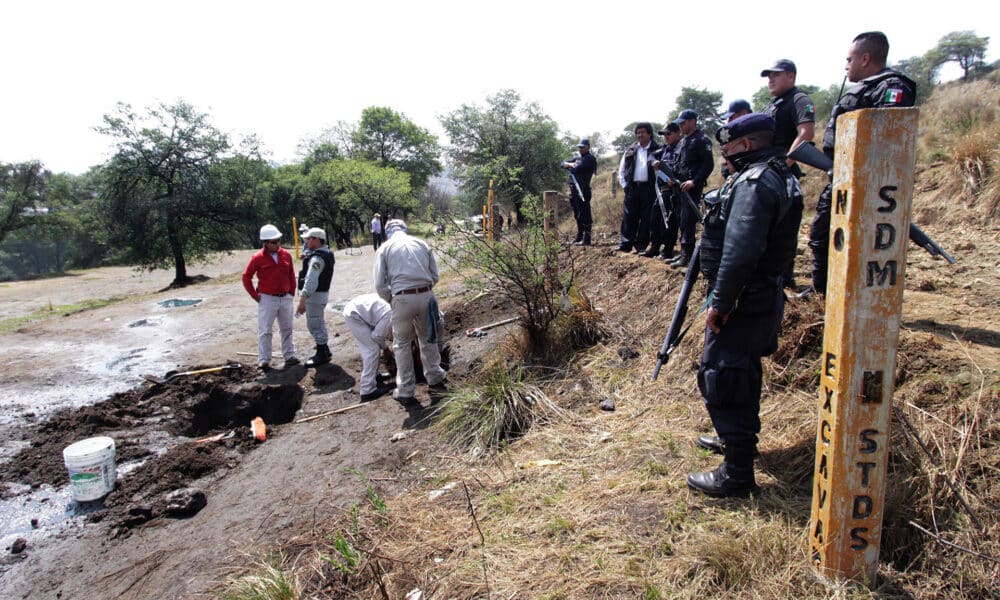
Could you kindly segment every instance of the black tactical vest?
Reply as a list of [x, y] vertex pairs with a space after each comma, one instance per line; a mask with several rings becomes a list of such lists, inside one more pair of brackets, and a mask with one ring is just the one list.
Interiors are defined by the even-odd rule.
[[310, 261], [313, 256], [319, 256], [324, 262], [324, 268], [319, 277], [316, 292], [328, 292], [332, 281], [335, 259], [333, 254], [328, 247], [322, 247], [318, 249], [305, 252], [302, 257], [302, 266], [299, 272], [298, 279], [298, 289], [301, 291], [304, 287]]
[[708, 209], [703, 221], [703, 229], [700, 258], [701, 270], [709, 284], [713, 285], [722, 260], [727, 222], [731, 207], [733, 192], [737, 185], [749, 180], [759, 179], [766, 170], [772, 169], [780, 175], [786, 184], [784, 190], [772, 190], [784, 195], [786, 199], [768, 235], [766, 250], [759, 260], [753, 279], [749, 283], [761, 283], [779, 280], [789, 262], [794, 260], [798, 231], [803, 205], [803, 194], [797, 179], [781, 157], [765, 157], [763, 161], [754, 163], [729, 178], [718, 192], [717, 200], [710, 191], [705, 198]]

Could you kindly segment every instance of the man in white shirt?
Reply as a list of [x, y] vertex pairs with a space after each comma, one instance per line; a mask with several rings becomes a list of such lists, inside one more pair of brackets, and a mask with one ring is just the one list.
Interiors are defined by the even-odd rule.
[[372, 235], [373, 247], [376, 252], [384, 240], [383, 229], [381, 220], [381, 216], [379, 213], [375, 213], [370, 224]]
[[387, 240], [376, 253], [374, 269], [374, 283], [379, 296], [391, 304], [392, 312], [393, 349], [397, 367], [395, 399], [404, 404], [414, 403], [415, 377], [411, 345], [414, 338], [418, 341], [424, 375], [433, 395], [445, 392], [445, 373], [441, 367], [437, 333], [439, 313], [432, 287], [440, 280], [436, 262], [426, 243], [408, 235], [405, 222], [396, 218], [386, 224]]
[[655, 182], [655, 174], [649, 167], [649, 161], [653, 159], [653, 152], [660, 147], [653, 139], [652, 125], [646, 122], [636, 124], [635, 130], [636, 142], [624, 152], [619, 168], [619, 182], [624, 192], [623, 212], [620, 230], [620, 240], [617, 250], [628, 253], [634, 249], [638, 254], [644, 252], [650, 240], [650, 213], [656, 197]]

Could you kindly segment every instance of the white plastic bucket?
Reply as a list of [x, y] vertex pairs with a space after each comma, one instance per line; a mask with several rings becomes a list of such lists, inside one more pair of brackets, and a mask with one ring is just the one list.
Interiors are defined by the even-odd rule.
[[116, 481], [115, 444], [112, 438], [103, 436], [85, 439], [74, 443], [64, 449], [63, 454], [65, 464], [68, 470], [73, 498], [77, 501], [89, 501], [99, 499], [113, 490]]

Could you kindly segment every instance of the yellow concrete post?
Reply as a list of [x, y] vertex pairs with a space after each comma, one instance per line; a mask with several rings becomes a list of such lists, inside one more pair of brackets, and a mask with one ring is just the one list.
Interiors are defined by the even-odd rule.
[[300, 259], [299, 246], [299, 238], [296, 218], [292, 216], [292, 226], [293, 236], [295, 255], [296, 259]]
[[918, 108], [853, 111], [837, 120], [837, 152], [835, 158], [824, 341], [821, 368], [814, 485], [809, 539], [812, 564], [820, 574], [835, 580], [850, 579], [873, 583], [877, 574], [884, 501], [896, 349], [898, 341], [915, 165]]

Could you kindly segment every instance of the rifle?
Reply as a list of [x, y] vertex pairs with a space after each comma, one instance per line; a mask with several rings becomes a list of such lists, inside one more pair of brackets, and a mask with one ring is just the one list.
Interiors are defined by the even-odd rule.
[[[669, 213], [664, 201], [661, 189], [658, 183], [654, 183], [654, 187], [656, 195], [656, 203], [659, 205], [664, 225], [664, 227], [669, 229]], [[658, 171], [657, 175], [659, 179], [660, 174]], [[648, 168], [652, 168], [651, 164]], [[664, 181], [670, 181], [668, 179]]]
[[657, 355], [657, 360], [652, 377], [653, 382], [657, 379], [662, 366], [668, 362], [671, 355], [677, 348], [694, 321], [682, 329], [683, 323], [687, 315], [688, 303], [696, 280], [700, 272], [700, 258], [701, 244], [699, 241], [692, 254], [668, 331], [660, 350]]
[[[588, 202], [582, 192], [582, 190], [574, 174], [570, 170], [569, 175], [571, 180], [582, 202]], [[561, 162], [561, 166], [564, 168], [571, 164], [575, 164], [575, 161], [569, 160]]]
[[701, 215], [701, 210], [699, 204], [695, 202], [689, 193], [680, 189], [680, 183], [683, 178], [667, 165], [667, 163], [661, 162], [661, 168], [655, 169], [657, 178], [667, 183], [672, 183], [676, 191], [696, 215]]
[[[790, 152], [786, 157], [824, 171], [832, 177], [833, 160], [828, 157], [813, 145], [809, 143], [803, 143]], [[956, 260], [946, 251], [915, 224], [910, 222], [908, 236], [910, 240], [927, 251], [934, 258], [943, 257], [949, 264], [955, 264]]]

